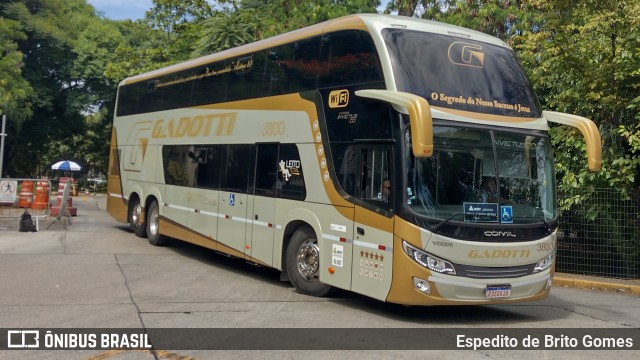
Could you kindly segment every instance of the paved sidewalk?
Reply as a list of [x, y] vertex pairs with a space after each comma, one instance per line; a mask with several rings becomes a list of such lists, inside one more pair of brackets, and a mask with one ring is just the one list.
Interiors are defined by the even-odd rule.
[[627, 280], [604, 278], [573, 274], [560, 273], [556, 273], [554, 279], [554, 286], [572, 287], [608, 291], [612, 291], [637, 295], [640, 295], [640, 280]]

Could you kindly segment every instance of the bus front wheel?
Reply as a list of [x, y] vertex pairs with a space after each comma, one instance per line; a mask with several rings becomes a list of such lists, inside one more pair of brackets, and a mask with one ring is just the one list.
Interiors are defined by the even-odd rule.
[[130, 208], [129, 213], [129, 218], [130, 228], [136, 236], [141, 237], [146, 237], [146, 226], [142, 220], [143, 214], [143, 210], [141, 205], [139, 199], [135, 198]]
[[287, 248], [286, 259], [286, 268], [291, 282], [297, 290], [301, 293], [314, 296], [327, 296], [331, 291], [333, 287], [319, 282], [320, 262], [320, 250], [316, 236], [312, 229], [305, 227], [297, 230], [292, 237]]
[[168, 238], [160, 233], [160, 224], [159, 207], [157, 201], [153, 201], [149, 206], [147, 213], [146, 229], [147, 237], [149, 243], [155, 246], [165, 246], [168, 242]]

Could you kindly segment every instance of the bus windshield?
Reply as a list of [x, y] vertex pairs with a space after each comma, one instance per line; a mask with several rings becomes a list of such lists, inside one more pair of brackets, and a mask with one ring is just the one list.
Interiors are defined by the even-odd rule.
[[458, 37], [398, 29], [384, 29], [383, 34], [391, 59], [397, 90], [411, 93], [424, 97], [432, 106], [497, 115], [536, 118], [541, 116], [540, 108], [529, 81], [513, 51], [509, 48]]
[[[404, 153], [407, 173], [406, 202], [414, 214], [438, 220], [462, 221], [466, 223], [543, 224], [556, 218], [555, 181], [550, 143], [549, 138], [536, 131], [528, 134], [495, 130], [446, 126], [434, 126], [434, 156], [426, 158], [416, 158], [408, 145]], [[405, 130], [405, 144], [411, 144], [410, 127]]]

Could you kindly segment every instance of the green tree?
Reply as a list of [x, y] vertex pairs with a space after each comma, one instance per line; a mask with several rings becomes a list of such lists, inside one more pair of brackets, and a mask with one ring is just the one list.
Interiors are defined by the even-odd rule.
[[[553, 127], [552, 134], [557, 155], [557, 169], [561, 180], [559, 189], [564, 192], [575, 186], [608, 187], [617, 189], [627, 196], [638, 190], [634, 180], [638, 177], [640, 162], [638, 156], [633, 151], [633, 134], [638, 132], [636, 125], [640, 119], [640, 98], [638, 89], [640, 82], [640, 24], [640, 4], [636, 1], [581, 1], [576, 4], [565, 0], [536, 1], [536, 9], [544, 14], [544, 18], [533, 31], [525, 32], [514, 37], [514, 45], [530, 75], [544, 108], [578, 114], [592, 119], [599, 125], [603, 138], [603, 170], [599, 173], [589, 173], [584, 166], [584, 143], [574, 130], [561, 127]], [[580, 199], [567, 198], [563, 206], [567, 206]]]
[[83, 0], [21, 0], [11, 2], [2, 6], [2, 17], [9, 20], [13, 26], [23, 34], [15, 42], [18, 51], [24, 54], [22, 73], [22, 78], [32, 89], [30, 108], [25, 105], [25, 112], [32, 115], [26, 119], [21, 128], [14, 126], [8, 129], [6, 169], [8, 174], [15, 176], [35, 176], [45, 174], [48, 170], [48, 165], [61, 157], [74, 159], [83, 162], [83, 154], [78, 152], [79, 147], [74, 137], [83, 137], [86, 127], [85, 116], [87, 112], [104, 103], [103, 99], [109, 98], [108, 84], [104, 83], [100, 68], [106, 66], [106, 62], [98, 56], [108, 56], [107, 50], [100, 52], [101, 43], [90, 44], [100, 39], [91, 32], [109, 36], [109, 32], [95, 15], [92, 7]]
[[199, 39], [191, 55], [198, 56], [244, 44], [269, 37], [342, 16], [355, 13], [376, 13], [376, 8], [380, 5], [380, 0], [319, 0], [313, 1], [291, 0], [237, 0], [228, 0], [221, 11], [205, 21], [199, 32]]
[[27, 37], [23, 32], [19, 30], [19, 24], [15, 21], [0, 17], [0, 114], [8, 115], [9, 119], [15, 126], [19, 128], [25, 120], [32, 116], [31, 100], [33, 90], [29, 84], [22, 75], [22, 69], [24, 65], [23, 58], [23, 53], [19, 51], [17, 41], [23, 40]]

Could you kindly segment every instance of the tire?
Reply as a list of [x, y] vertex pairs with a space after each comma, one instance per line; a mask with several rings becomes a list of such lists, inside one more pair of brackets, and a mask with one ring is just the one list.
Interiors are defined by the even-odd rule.
[[286, 257], [286, 265], [287, 273], [291, 282], [298, 292], [308, 295], [321, 297], [330, 294], [333, 288], [319, 281], [320, 267], [319, 269], [320, 251], [316, 236], [313, 230], [307, 227], [304, 227], [297, 230], [292, 237], [287, 248]]
[[156, 246], [164, 246], [168, 244], [169, 238], [161, 234], [160, 233], [160, 219], [158, 203], [154, 200], [149, 206], [147, 212], [146, 230], [147, 238], [150, 244]]
[[146, 237], [146, 225], [143, 220], [144, 212], [140, 203], [139, 199], [137, 197], [131, 205], [129, 212], [129, 219], [130, 227], [131, 231], [133, 231], [135, 235], [142, 238]]

